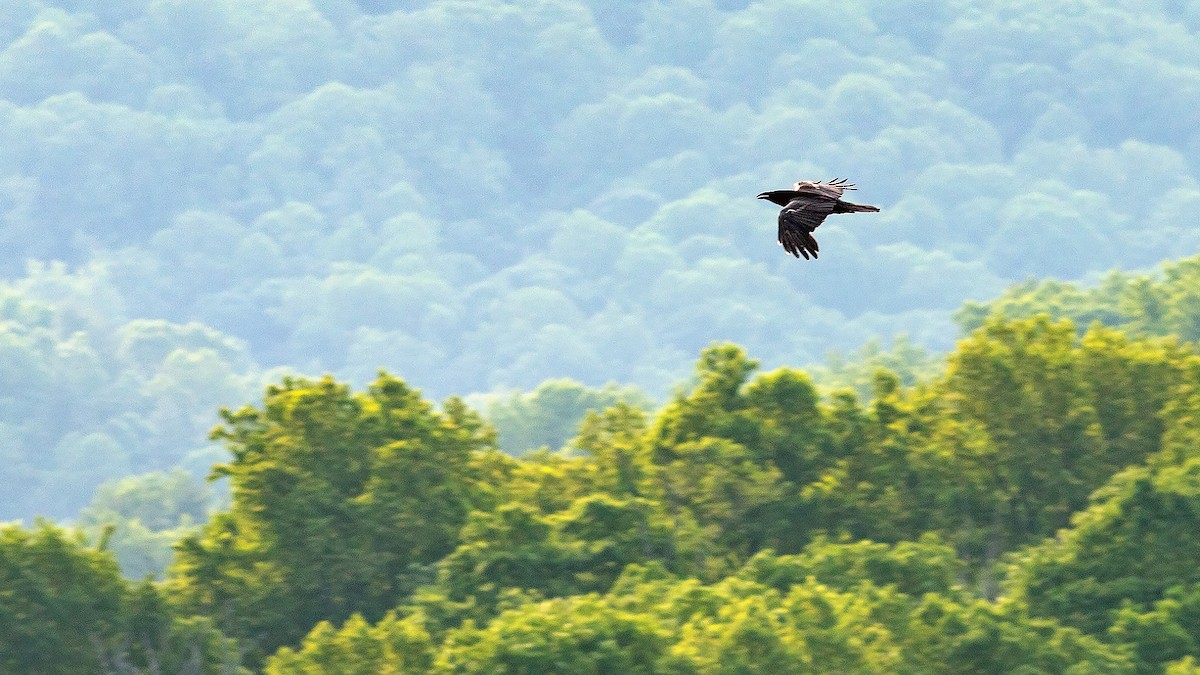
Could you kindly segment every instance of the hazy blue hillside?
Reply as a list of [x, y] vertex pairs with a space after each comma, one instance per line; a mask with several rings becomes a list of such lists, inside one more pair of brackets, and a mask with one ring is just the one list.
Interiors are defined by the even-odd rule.
[[[201, 471], [215, 453], [203, 438], [217, 406], [247, 400], [273, 368], [332, 373], [362, 384], [384, 366], [438, 399], [450, 393], [531, 390], [548, 378], [569, 377], [595, 388], [614, 380], [660, 396], [687, 374], [697, 351], [714, 340], [736, 341], [770, 365], [820, 362], [828, 350], [854, 351], [875, 336], [905, 335], [937, 352], [958, 336], [951, 314], [967, 299], [984, 300], [1030, 275], [1087, 280], [1110, 268], [1143, 268], [1200, 248], [1200, 39], [1200, 5], [1170, 0], [1139, 2], [684, 0], [616, 4], [597, 0], [380, 2], [340, 0], [11, 0], [0, 6], [0, 387], [0, 517], [74, 513], [102, 479], [182, 464]], [[883, 213], [832, 218], [819, 232], [823, 257], [810, 263], [787, 258], [775, 243], [775, 209], [753, 195], [804, 178], [850, 177], [860, 185], [856, 200], [881, 206]]]

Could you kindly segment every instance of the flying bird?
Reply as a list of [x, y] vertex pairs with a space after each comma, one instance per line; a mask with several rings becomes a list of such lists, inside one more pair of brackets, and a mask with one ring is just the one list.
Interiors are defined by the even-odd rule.
[[794, 190], [776, 190], [760, 193], [756, 198], [768, 200], [782, 207], [778, 217], [778, 241], [788, 253], [798, 258], [802, 256], [806, 259], [818, 258], [818, 244], [812, 234], [828, 215], [841, 213], [878, 212], [878, 207], [847, 202], [841, 199], [843, 192], [857, 188], [845, 179], [836, 178], [830, 181], [800, 181], [794, 184]]

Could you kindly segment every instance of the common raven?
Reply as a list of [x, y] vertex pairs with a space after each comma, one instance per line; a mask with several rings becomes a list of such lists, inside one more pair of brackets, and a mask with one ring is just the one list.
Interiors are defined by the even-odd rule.
[[879, 212], [879, 207], [851, 203], [840, 200], [844, 191], [857, 189], [845, 179], [835, 179], [826, 182], [814, 181], [798, 181], [792, 190], [774, 190], [758, 194], [757, 199], [766, 199], [782, 207], [778, 217], [778, 241], [788, 253], [798, 258], [802, 256], [806, 259], [818, 257], [818, 244], [811, 234], [829, 214], [864, 212]]

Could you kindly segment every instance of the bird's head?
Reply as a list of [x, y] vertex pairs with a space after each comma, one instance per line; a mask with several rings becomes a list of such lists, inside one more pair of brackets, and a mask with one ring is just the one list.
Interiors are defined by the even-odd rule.
[[784, 206], [792, 199], [796, 196], [796, 192], [788, 190], [774, 190], [761, 193], [757, 196], [757, 199], [764, 199], [780, 206]]

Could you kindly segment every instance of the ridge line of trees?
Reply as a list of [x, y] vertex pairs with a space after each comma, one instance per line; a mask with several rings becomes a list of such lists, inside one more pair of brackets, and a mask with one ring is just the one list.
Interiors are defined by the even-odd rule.
[[[652, 414], [625, 401], [589, 414], [566, 447], [515, 458], [497, 451], [495, 431], [459, 398], [435, 406], [401, 379], [384, 373], [361, 392], [333, 379], [288, 377], [266, 389], [262, 404], [224, 411], [214, 435], [232, 454], [213, 474], [229, 480], [231, 504], [180, 541], [165, 581], [123, 582], [111, 557], [50, 524], [5, 527], [0, 542], [0, 609], [23, 619], [21, 633], [1, 632], [0, 664], [10, 670], [150, 672], [164, 664], [216, 673], [239, 667], [271, 673], [354, 672], [528, 672], [549, 670], [682, 673], [755, 672], [1188, 672], [1200, 650], [1200, 585], [1193, 532], [1200, 524], [1199, 353], [1175, 338], [1137, 337], [1096, 324], [1085, 330], [1044, 314], [1017, 319], [995, 315], [958, 344], [942, 374], [911, 387], [887, 369], [876, 370], [869, 402], [844, 389], [825, 398], [805, 372], [787, 368], [762, 372], [737, 344], [714, 344], [700, 354], [693, 383]], [[65, 616], [80, 616], [92, 632], [68, 631]]]

